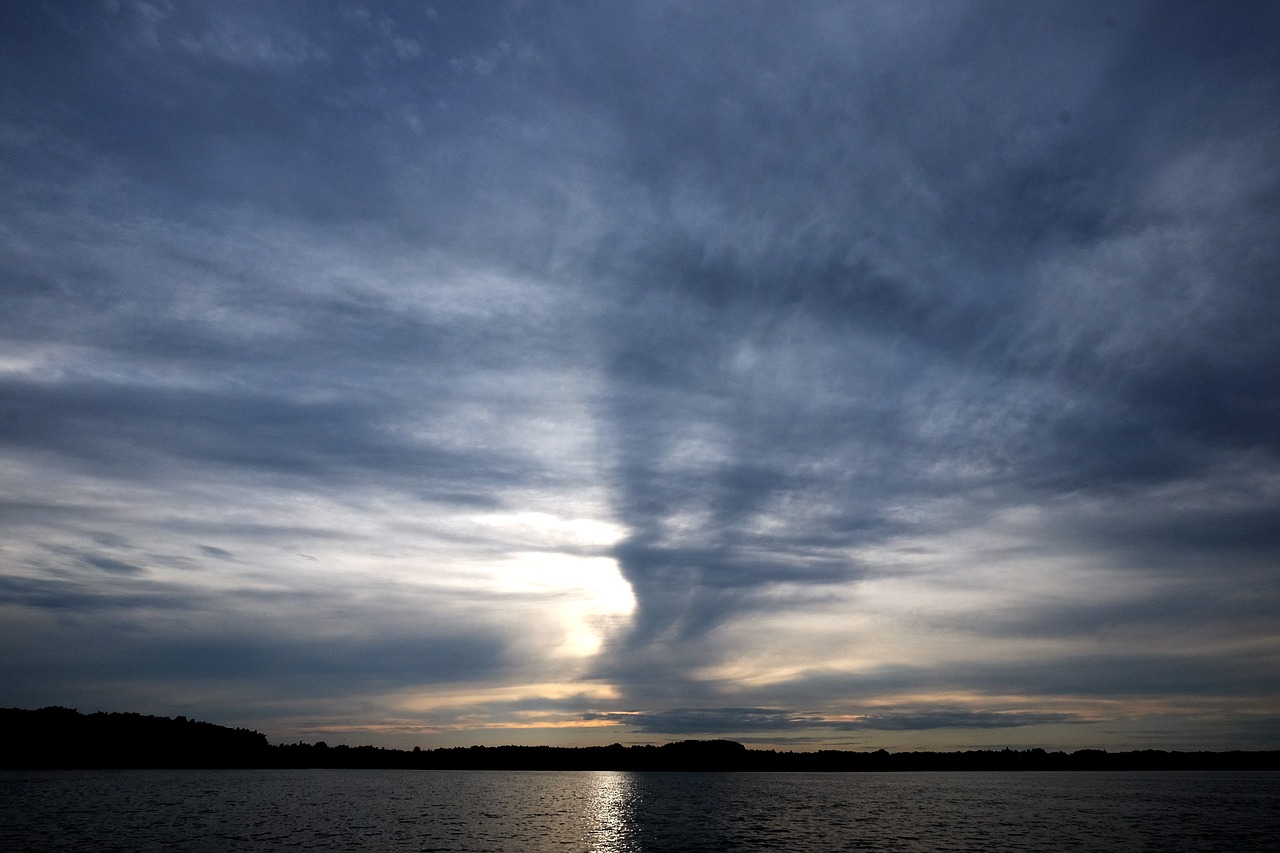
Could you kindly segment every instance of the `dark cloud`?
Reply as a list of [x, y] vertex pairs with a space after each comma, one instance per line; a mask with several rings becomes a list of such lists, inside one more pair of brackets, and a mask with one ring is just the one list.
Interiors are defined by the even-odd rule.
[[[6, 603], [38, 608], [79, 612], [123, 608], [133, 609], [157, 607], [169, 609], [186, 609], [195, 605], [195, 599], [189, 592], [178, 587], [165, 587], [126, 591], [95, 588], [79, 579], [3, 577], [0, 581], [0, 599]], [[127, 571], [122, 574], [137, 574]]]
[[245, 468], [263, 478], [300, 477], [338, 482], [349, 477], [363, 479], [373, 473], [387, 479], [412, 478], [408, 487], [425, 494], [438, 487], [450, 494], [467, 490], [485, 491], [485, 485], [538, 478], [523, 459], [468, 448], [450, 449], [416, 444], [403, 435], [399, 421], [407, 414], [354, 398], [335, 403], [293, 399], [251, 391], [234, 393], [99, 382], [77, 384], [7, 383], [0, 388], [7, 416], [0, 436], [12, 445], [34, 447], [82, 462], [91, 469], [112, 469], [121, 474], [145, 475], [174, 462]]
[[895, 709], [835, 719], [822, 716], [768, 708], [703, 708], [699, 709], [671, 709], [656, 713], [626, 712], [587, 715], [586, 719], [611, 719], [641, 732], [671, 735], [696, 734], [710, 735], [743, 732], [781, 732], [793, 730], [820, 730], [851, 731], [866, 730], [907, 731], [933, 729], [967, 728], [986, 729], [1080, 722], [1080, 718], [1073, 714], [1008, 711], [978, 711], [954, 708], [936, 708], [924, 710]]
[[54, 647], [42, 651], [30, 650], [0, 667], [6, 678], [21, 686], [22, 701], [32, 702], [44, 691], [50, 694], [64, 693], [67, 678], [78, 680], [86, 694], [145, 694], [148, 684], [179, 695], [199, 686], [237, 692], [248, 702], [257, 685], [270, 681], [271, 693], [257, 698], [262, 705], [281, 705], [301, 699], [353, 702], [372, 692], [409, 688], [428, 689], [433, 685], [480, 682], [510, 671], [504, 647], [491, 634], [439, 632], [376, 636], [306, 636], [320, 626], [294, 625], [294, 633], [281, 633], [240, 625], [227, 625], [217, 634], [148, 631], [144, 635], [109, 622], [91, 626], [82, 621], [75, 626], [74, 639], [88, 641], [76, 651]]
[[88, 555], [82, 558], [87, 564], [108, 573], [133, 575], [143, 573], [146, 569], [114, 558], [92, 555]]
[[[1276, 125], [1208, 104], [1188, 75], [1199, 63], [1176, 50], [1198, 25], [1254, 45], [1243, 23], [1151, 10], [1120, 30], [1106, 31], [1100, 10], [1020, 14], [995, 21], [983, 6], [959, 14], [931, 9], [910, 54], [893, 52], [895, 32], [872, 58], [841, 61], [822, 51], [787, 68], [785, 88], [770, 80], [769, 40], [760, 48], [763, 12], [741, 16], [744, 38], [708, 39], [692, 13], [674, 51], [693, 65], [660, 66], [617, 83], [636, 92], [616, 102], [644, 152], [664, 152], [641, 173], [669, 207], [670, 222], [645, 248], [637, 288], [670, 297], [641, 296], [645, 318], [626, 326], [616, 376], [624, 516], [635, 535], [617, 551], [626, 574], [640, 592], [642, 642], [671, 629], [679, 642], [718, 623], [732, 607], [708, 589], [806, 575], [789, 567], [785, 547], [768, 549], [769, 573], [721, 556], [751, 537], [740, 529], [774, 498], [816, 493], [861, 515], [823, 519], [853, 546], [898, 532], [876, 511], [887, 504], [973, 494], [1009, 504], [1083, 492], [1149, 488], [1203, 474], [1225, 448], [1267, 448], [1278, 431], [1271, 382], [1275, 337], [1248, 331], [1248, 354], [1223, 352], [1220, 341], [1255, 325], [1257, 275], [1236, 277], [1238, 236], [1185, 207], [1168, 222], [1148, 197], [1161, 171], [1217, 134], [1179, 122], [1210, 110], [1251, 146], [1276, 137]], [[801, 362], [799, 381], [762, 390], [758, 375], [776, 368], [779, 346], [794, 360], [798, 335], [827, 342], [833, 356]], [[710, 552], [665, 547], [654, 522], [687, 513], [697, 518], [696, 542], [731, 539], [736, 545]], [[710, 471], [669, 469], [659, 461], [692, 432], [716, 436]], [[1276, 87], [1275, 73], [1209, 53], [1224, 94], [1246, 76], [1251, 86]], [[1265, 253], [1258, 221], [1277, 222], [1274, 202], [1246, 191], [1232, 209], [1252, 226], [1247, 244]], [[1044, 297], [1069, 284], [1046, 278], [1078, 257], [1077, 285], [1098, 290], [1072, 299], [1079, 313], [1061, 314]], [[735, 352], [753, 346], [762, 352], [747, 378], [728, 369]], [[940, 459], [969, 464], [980, 476], [958, 480], [937, 476]], [[809, 371], [822, 374], [821, 390], [850, 402], [816, 409]], [[1194, 249], [1171, 245], [1160, 231], [1197, 235]], [[921, 419], [947, 422], [943, 434], [920, 436]], [[942, 382], [963, 383], [963, 398], [947, 398]], [[857, 32], [862, 8], [839, 23]], [[1063, 342], [1048, 360], [1040, 354], [1054, 337]], [[748, 43], [755, 63], [737, 62]], [[1134, 44], [1150, 57], [1133, 65]], [[1131, 254], [1118, 269], [1109, 254]], [[1158, 143], [1165, 162], [1147, 160]]]
[[[820, 674], [792, 679], [754, 691], [754, 695], [773, 702], [793, 695], [808, 695], [834, 709], [854, 707], [872, 697], [968, 690], [978, 684], [991, 696], [1035, 696], [1045, 703], [1112, 698], [1119, 700], [1155, 696], [1180, 698], [1226, 696], [1272, 697], [1270, 673], [1276, 658], [1268, 653], [1253, 657], [1225, 658], [1212, 649], [1166, 651], [1145, 638], [1126, 644], [1122, 631], [1116, 631], [1100, 651], [1078, 655], [1065, 651], [1004, 662], [984, 660], [975, 655], [956, 662], [929, 666], [888, 666], [857, 674]], [[1165, 636], [1182, 627], [1176, 613], [1162, 620]], [[1052, 639], [1055, 626], [1050, 625], [1047, 634]], [[918, 709], [902, 708], [908, 715]]]

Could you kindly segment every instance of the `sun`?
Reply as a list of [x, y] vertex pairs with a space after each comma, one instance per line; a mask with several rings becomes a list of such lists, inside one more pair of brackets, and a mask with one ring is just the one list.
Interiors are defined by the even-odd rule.
[[628, 624], [636, 608], [636, 599], [631, 586], [624, 577], [616, 560], [601, 556], [585, 556], [553, 551], [514, 552], [502, 565], [501, 574], [508, 589], [548, 595], [559, 609], [566, 631], [565, 652], [576, 657], [592, 656], [599, 651], [607, 635]]

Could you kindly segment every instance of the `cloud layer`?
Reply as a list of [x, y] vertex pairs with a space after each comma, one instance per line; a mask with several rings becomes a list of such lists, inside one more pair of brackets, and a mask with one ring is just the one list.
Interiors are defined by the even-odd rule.
[[626, 740], [705, 733], [760, 741], [938, 746], [994, 743], [1058, 746], [1276, 746], [1280, 522], [1280, 233], [1277, 11], [1269, 5], [914, 3], [380, 4], [195, 4], [118, 0], [87, 9], [31, 4], [0, 12], [0, 190], [0, 472], [1, 703], [185, 713], [271, 732], [393, 744]]

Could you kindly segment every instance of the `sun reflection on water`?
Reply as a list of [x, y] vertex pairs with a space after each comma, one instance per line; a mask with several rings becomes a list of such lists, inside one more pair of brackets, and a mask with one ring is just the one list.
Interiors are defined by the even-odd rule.
[[639, 795], [633, 774], [621, 771], [598, 771], [593, 774], [595, 784], [590, 796], [588, 807], [591, 823], [587, 840], [592, 853], [633, 853], [640, 850], [636, 829], [635, 811], [638, 804]]

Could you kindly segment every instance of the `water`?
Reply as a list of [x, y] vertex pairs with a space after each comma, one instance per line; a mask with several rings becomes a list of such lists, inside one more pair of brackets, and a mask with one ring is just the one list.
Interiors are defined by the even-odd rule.
[[566, 851], [901, 851], [1011, 850], [1016, 851], [1280, 851], [1280, 773], [1068, 773], [704, 774], [700, 773], [261, 770], [257, 771], [85, 771], [0, 773], [0, 851], [189, 851], [351, 850], [368, 851]]

